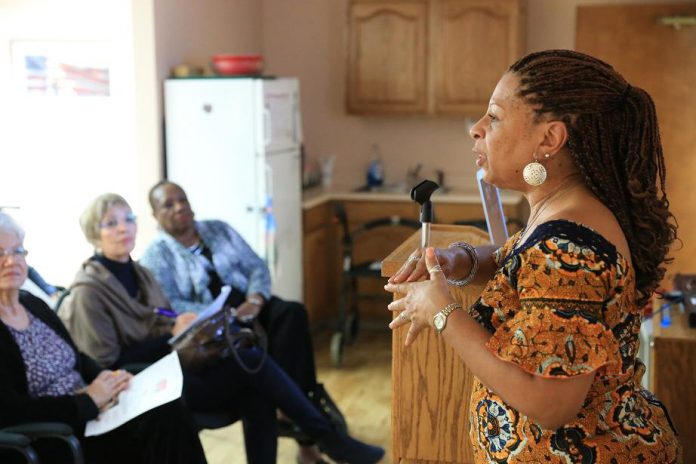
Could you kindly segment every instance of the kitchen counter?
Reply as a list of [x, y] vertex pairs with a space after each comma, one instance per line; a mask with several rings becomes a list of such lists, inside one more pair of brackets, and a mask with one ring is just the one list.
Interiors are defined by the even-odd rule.
[[[396, 201], [400, 202], [411, 201], [410, 192], [385, 189], [378, 191], [356, 191], [355, 187], [343, 186], [336, 186], [327, 188], [319, 186], [311, 188], [303, 191], [303, 209], [307, 210], [326, 202], [334, 200], [345, 201], [353, 200], [364, 201]], [[431, 196], [434, 204], [443, 203], [480, 204], [481, 198], [478, 190], [451, 189], [444, 192], [437, 191]], [[500, 191], [502, 205], [517, 205], [523, 200], [523, 196], [517, 192], [507, 191]]]
[[[335, 218], [335, 203], [341, 203], [344, 208], [350, 230], [355, 230], [362, 225], [384, 217], [419, 218], [419, 208], [406, 191], [381, 191], [375, 192], [355, 191], [355, 187], [338, 185], [331, 188], [315, 188], [304, 191], [302, 217], [303, 222], [304, 298], [312, 324], [323, 323], [336, 325], [337, 306], [341, 293], [342, 252], [343, 248], [342, 233]], [[432, 197], [434, 208], [434, 222], [439, 226], [467, 223], [480, 225], [485, 219], [480, 197], [478, 190], [454, 189], [446, 192], [435, 192]], [[361, 258], [372, 261], [381, 260], [393, 249], [396, 243], [401, 243], [414, 230], [398, 227], [371, 230], [370, 236], [364, 236], [354, 251], [359, 251]], [[505, 217], [511, 221], [512, 233], [516, 224], [527, 218], [526, 202], [521, 194], [507, 191], [501, 193]], [[384, 301], [377, 300], [361, 301], [361, 319], [386, 324], [389, 315], [384, 310]], [[382, 282], [360, 282], [362, 293], [383, 293]]]

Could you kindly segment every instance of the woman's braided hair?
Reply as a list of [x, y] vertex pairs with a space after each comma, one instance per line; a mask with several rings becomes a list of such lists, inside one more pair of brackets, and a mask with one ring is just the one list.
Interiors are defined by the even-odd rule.
[[534, 108], [537, 118], [548, 117], [557, 118], [566, 124], [569, 135], [567, 144], [575, 163], [589, 188], [616, 216], [629, 244], [636, 277], [637, 305], [645, 304], [664, 276], [665, 270], [664, 264], [672, 261], [667, 256], [671, 244], [676, 238], [676, 220], [670, 211], [665, 189], [665, 165], [654, 103], [649, 95], [642, 89], [632, 86], [607, 63], [582, 53], [568, 50], [549, 50], [526, 55], [508, 69], [520, 79], [519, 96]]

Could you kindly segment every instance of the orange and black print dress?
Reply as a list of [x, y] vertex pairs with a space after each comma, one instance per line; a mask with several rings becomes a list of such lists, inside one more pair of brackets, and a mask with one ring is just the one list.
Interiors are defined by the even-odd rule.
[[679, 463], [681, 453], [676, 436], [664, 406], [650, 393], [641, 387], [640, 381], [645, 369], [637, 355], [641, 315], [635, 303], [635, 281], [632, 267], [613, 245], [593, 230], [570, 221], [556, 220], [539, 225], [527, 241], [515, 248], [517, 236], [513, 236], [500, 251], [498, 269], [469, 313], [493, 335], [486, 346], [500, 359], [513, 363], [531, 374], [547, 377], [560, 378], [595, 372], [595, 377], [582, 408], [573, 421], [556, 430], [546, 430], [510, 406], [476, 379], [471, 398], [471, 436], [476, 463], [612, 463]]

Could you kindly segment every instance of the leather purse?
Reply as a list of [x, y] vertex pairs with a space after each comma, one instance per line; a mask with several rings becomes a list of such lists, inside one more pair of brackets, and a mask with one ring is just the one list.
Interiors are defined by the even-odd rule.
[[[177, 351], [183, 367], [195, 372], [203, 370], [230, 356], [234, 356], [241, 367], [247, 372], [252, 374], [257, 372], [262, 368], [267, 356], [267, 338], [264, 330], [256, 319], [248, 323], [243, 323], [235, 319], [232, 306], [225, 306], [219, 311], [196, 326], [190, 328], [185, 336], [177, 339], [171, 348]], [[252, 350], [255, 349], [260, 350], [262, 354], [258, 363], [253, 366], [248, 366], [240, 357], [238, 350]]]

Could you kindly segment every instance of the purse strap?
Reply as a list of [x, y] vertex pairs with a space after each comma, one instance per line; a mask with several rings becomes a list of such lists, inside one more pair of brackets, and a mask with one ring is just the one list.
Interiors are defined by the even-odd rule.
[[[261, 370], [265, 363], [268, 356], [266, 339], [265, 341], [262, 336], [259, 342], [255, 342], [255, 343], [262, 353], [261, 358], [257, 366], [253, 367], [250, 367], [242, 360], [237, 348], [236, 343], [239, 338], [232, 333], [229, 326], [235, 321], [231, 313], [231, 307], [227, 306], [223, 309], [224, 320], [224, 333], [227, 344], [231, 353], [232, 353], [242, 369], [249, 374], [256, 374]], [[248, 329], [241, 328], [240, 331], [246, 330], [254, 334]]]

